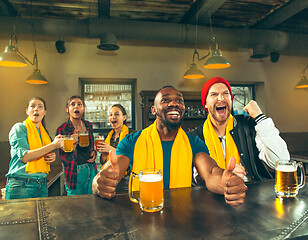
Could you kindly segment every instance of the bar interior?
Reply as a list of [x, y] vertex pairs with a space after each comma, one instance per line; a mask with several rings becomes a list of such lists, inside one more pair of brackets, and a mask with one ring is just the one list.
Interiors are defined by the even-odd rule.
[[[125, 121], [129, 133], [137, 132], [153, 124], [156, 118], [152, 108], [157, 91], [164, 86], [173, 86], [183, 94], [185, 105], [182, 127], [186, 132], [191, 133], [206, 120], [209, 113], [205, 110], [201, 100], [201, 90], [208, 80], [217, 77], [224, 78], [230, 83], [233, 95], [232, 110], [234, 116], [248, 114], [242, 109], [252, 100], [256, 101], [265, 116], [272, 119], [287, 147], [292, 160], [303, 163], [304, 176], [308, 174], [308, 6], [308, 1], [298, 0], [247, 0], [243, 1], [213, 0], [163, 0], [135, 1], [101, 0], [85, 1], [0, 0], [0, 90], [2, 101], [0, 126], [0, 184], [2, 199], [0, 203], [0, 239], [82, 239], [258, 239], [308, 239], [308, 193], [307, 186], [297, 191], [296, 197], [284, 199], [275, 196], [275, 172], [273, 179], [246, 182], [248, 188], [244, 203], [236, 208], [228, 206], [222, 196], [209, 191], [203, 186], [188, 188], [164, 189], [164, 206], [161, 211], [153, 213], [143, 212], [138, 205], [130, 201], [127, 190], [129, 174], [122, 190], [111, 201], [91, 194], [67, 196], [65, 172], [58, 149], [54, 150], [57, 159], [50, 165], [47, 185], [48, 197], [10, 200], [4, 200], [5, 189], [11, 158], [11, 146], [9, 140], [9, 133], [14, 124], [25, 120], [29, 99], [40, 96], [46, 103], [46, 129], [53, 140], [59, 132], [59, 126], [68, 120], [68, 109], [67, 100], [72, 96], [80, 96], [85, 106], [82, 118], [93, 124], [93, 132], [88, 134], [94, 138], [102, 134], [104, 142], [114, 125], [110, 119], [111, 106], [118, 103], [126, 109]], [[100, 168], [101, 164], [99, 153], [94, 160]]]

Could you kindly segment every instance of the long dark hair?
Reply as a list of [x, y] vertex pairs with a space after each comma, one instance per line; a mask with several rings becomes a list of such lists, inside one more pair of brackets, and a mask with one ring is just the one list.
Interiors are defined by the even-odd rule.
[[[38, 100], [42, 102], [43, 102], [44, 108], [44, 110], [47, 110], [47, 108], [45, 100], [40, 97], [35, 97], [31, 98], [28, 102], [27, 108], [28, 110], [29, 105], [32, 100]], [[45, 129], [46, 130], [45, 116], [44, 116], [41, 122], [43, 126]]]
[[[110, 109], [114, 107], [116, 107], [120, 109], [123, 115], [123, 116], [127, 116], [127, 113], [124, 107], [120, 104], [115, 104], [111, 106]], [[126, 118], [123, 122], [123, 124], [127, 125], [126, 124], [126, 120], [127, 120]]]
[[[82, 101], [84, 108], [86, 107], [85, 104], [84, 100], [80, 97], [82, 96], [76, 95], [72, 96], [71, 97], [67, 99], [66, 103], [66, 107], [68, 110], [70, 102], [74, 99], [80, 99]], [[70, 117], [68, 112], [68, 119]]]

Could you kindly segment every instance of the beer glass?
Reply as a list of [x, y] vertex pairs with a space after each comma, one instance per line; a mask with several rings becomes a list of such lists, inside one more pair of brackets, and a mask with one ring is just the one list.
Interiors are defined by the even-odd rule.
[[95, 137], [95, 146], [97, 149], [97, 144], [100, 143], [101, 143], [105, 140], [104, 137], [105, 136], [101, 136], [99, 135]]
[[[275, 191], [278, 197], [281, 198], [285, 198], [294, 197], [298, 194], [298, 190], [303, 187], [304, 187], [305, 183], [305, 174], [303, 166], [304, 165], [300, 162], [296, 163], [298, 162], [291, 160], [278, 160], [276, 163], [275, 168], [276, 172], [275, 173]], [[300, 171], [300, 182], [298, 185], [297, 171], [298, 167]]]
[[73, 150], [74, 145], [73, 136], [71, 135], [67, 135], [63, 136], [64, 140], [63, 151], [66, 152], [72, 152]]
[[88, 147], [89, 145], [89, 136], [87, 131], [80, 133], [79, 134], [79, 146], [82, 147]]
[[[163, 207], [164, 202], [163, 191], [163, 178], [162, 171], [159, 169], [151, 168], [140, 170], [139, 174], [132, 172], [130, 176], [129, 183], [129, 196], [131, 201], [138, 203], [141, 209], [146, 212], [153, 212], [160, 211]], [[135, 177], [139, 179], [139, 189], [140, 193], [139, 198], [135, 198], [134, 193], [132, 189], [133, 182]]]

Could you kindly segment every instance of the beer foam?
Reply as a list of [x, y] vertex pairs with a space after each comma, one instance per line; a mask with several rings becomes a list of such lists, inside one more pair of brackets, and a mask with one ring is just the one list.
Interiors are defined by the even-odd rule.
[[276, 170], [276, 171], [285, 172], [295, 172], [297, 170], [296, 166], [291, 166], [281, 165], [277, 167]]
[[145, 182], [157, 182], [162, 180], [162, 176], [157, 174], [145, 174], [147, 175], [142, 175], [139, 179], [140, 181]]

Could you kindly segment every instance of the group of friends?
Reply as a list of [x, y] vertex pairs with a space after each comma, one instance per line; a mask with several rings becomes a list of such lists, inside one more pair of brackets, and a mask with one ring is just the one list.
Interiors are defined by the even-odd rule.
[[[11, 160], [9, 166], [9, 170], [6, 175], [7, 179], [5, 199], [15, 199], [44, 197], [48, 197], [47, 176], [50, 171], [50, 164], [56, 160], [56, 154], [54, 150], [59, 149], [59, 153], [64, 171], [65, 179], [65, 188], [68, 195], [92, 194], [92, 182], [94, 177], [97, 173], [97, 166], [96, 162], [97, 152], [101, 153], [99, 158], [101, 163], [107, 162], [109, 150], [116, 148], [120, 140], [128, 133], [128, 129], [125, 124], [127, 115], [123, 106], [119, 104], [112, 105], [109, 110], [109, 119], [112, 129], [104, 142], [99, 142], [95, 148], [94, 144], [93, 127], [91, 123], [83, 119], [85, 108], [85, 104], [83, 100], [80, 96], [71, 96], [66, 103], [66, 110], [68, 117], [67, 121], [57, 128], [56, 132], [56, 136], [53, 141], [46, 129], [45, 124], [45, 117], [47, 110], [45, 101], [41, 98], [35, 97], [30, 100], [26, 109], [27, 119], [14, 125], [10, 131], [9, 136], [9, 140], [11, 147]], [[64, 136], [71, 135], [74, 143], [73, 151], [69, 152], [65, 152], [63, 148], [64, 144]], [[78, 144], [79, 133], [87, 133], [89, 138], [89, 146], [83, 147]]]
[[[286, 144], [281, 137], [271, 118], [265, 116], [255, 101], [251, 101], [243, 108], [249, 116], [243, 115], [232, 116], [233, 96], [229, 82], [221, 77], [214, 77], [207, 81], [202, 88], [201, 97], [202, 105], [208, 113], [205, 122], [191, 133], [185, 132], [181, 126], [185, 110], [184, 99], [182, 93], [172, 86], [164, 86], [157, 93], [151, 110], [156, 119], [153, 124], [144, 129], [130, 134], [125, 122], [127, 115], [124, 108], [118, 104], [112, 106], [109, 111], [109, 121], [113, 129], [108, 135], [105, 141], [94, 148], [93, 129], [91, 123], [83, 119], [85, 107], [83, 100], [76, 95], [67, 100], [66, 110], [70, 118], [57, 129], [57, 135], [52, 142], [44, 126], [44, 117], [46, 113], [46, 104], [42, 99], [38, 98], [31, 99], [26, 111], [28, 117], [24, 122], [15, 124], [10, 132], [11, 156], [9, 171], [7, 175], [6, 199], [44, 197], [48, 195], [46, 180], [47, 175], [50, 170], [50, 164], [57, 158], [53, 150], [59, 148], [62, 164], [65, 171], [65, 185], [68, 195], [85, 194], [95, 194], [104, 198], [114, 198], [121, 183], [127, 186], [127, 177], [130, 171], [137, 173], [144, 168], [160, 168], [163, 172], [164, 189], [173, 188], [190, 187], [196, 185], [205, 185], [209, 191], [223, 195], [227, 204], [237, 206], [243, 203], [246, 196], [247, 187], [244, 182], [257, 181], [273, 178], [275, 162], [279, 159], [286, 159], [290, 157]], [[68, 153], [63, 151], [63, 135], [74, 135], [74, 152]], [[78, 133], [88, 131], [90, 143], [88, 147], [79, 147], [78, 142]], [[95, 161], [98, 151], [100, 160], [104, 164], [98, 173]], [[115, 149], [116, 154], [107, 155]]]

